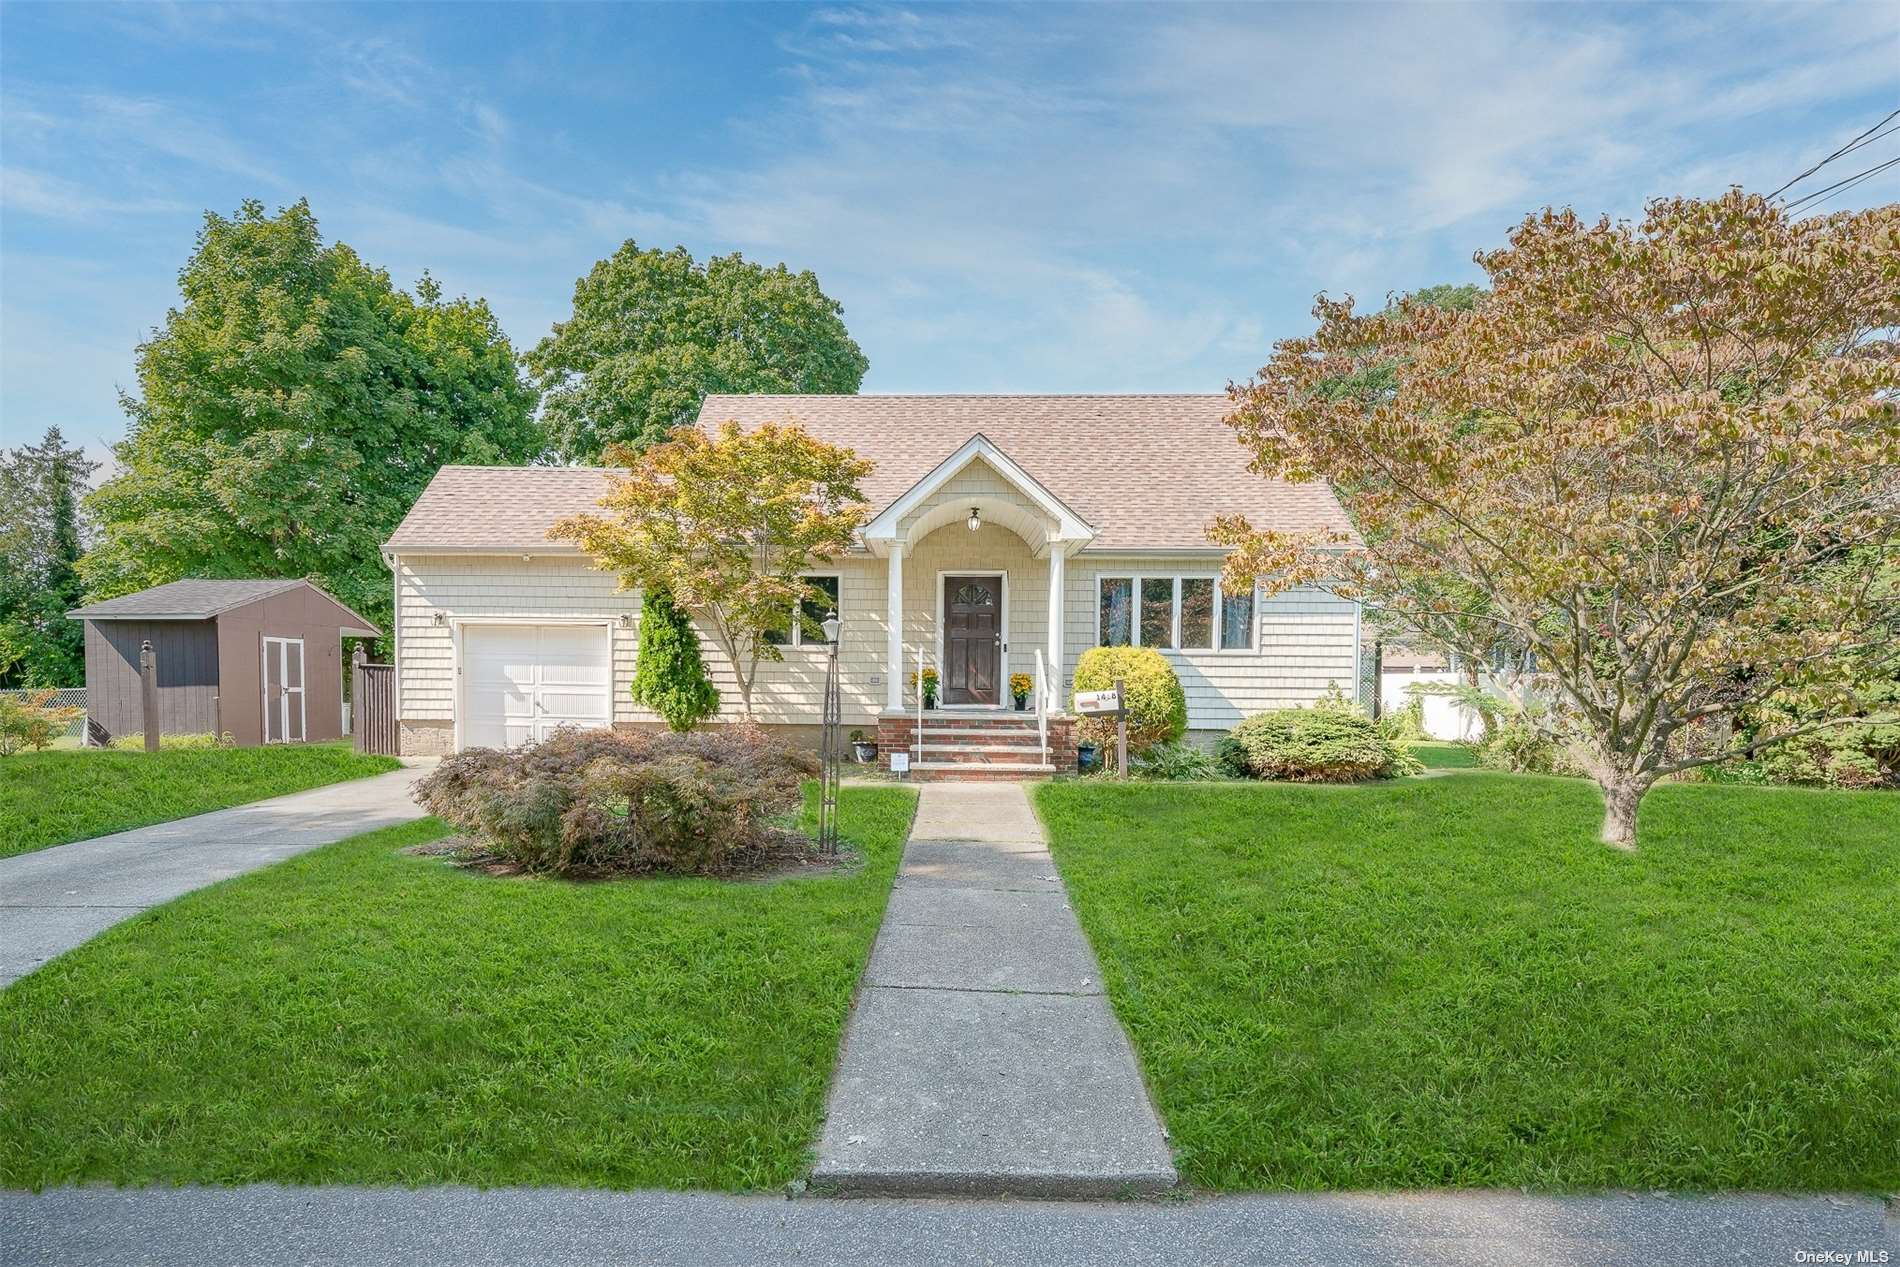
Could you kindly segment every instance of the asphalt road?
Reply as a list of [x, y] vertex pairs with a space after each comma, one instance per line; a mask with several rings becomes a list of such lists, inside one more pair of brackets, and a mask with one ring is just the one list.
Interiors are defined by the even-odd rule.
[[1554, 1198], [1488, 1193], [1282, 1195], [1174, 1201], [1095, 1203], [745, 1197], [677, 1193], [541, 1190], [288, 1188], [254, 1186], [234, 1189], [59, 1190], [43, 1194], [0, 1192], [0, 1261], [9, 1267], [312, 1264], [496, 1267], [671, 1264], [747, 1267], [767, 1265], [1113, 1264], [1130, 1267], [1152, 1264], [1297, 1264], [1301, 1267], [1539, 1267], [1559, 1263], [1599, 1267], [1741, 1267], [1807, 1263], [1900, 1263], [1900, 1222], [1880, 1201], [1864, 1198], [1603, 1196]]

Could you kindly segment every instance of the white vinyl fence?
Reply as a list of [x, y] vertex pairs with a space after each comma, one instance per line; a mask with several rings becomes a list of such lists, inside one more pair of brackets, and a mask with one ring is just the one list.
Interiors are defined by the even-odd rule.
[[[1446, 695], [1422, 695], [1424, 728], [1427, 736], [1435, 740], [1462, 741], [1475, 739], [1482, 734], [1482, 723], [1476, 712]], [[1413, 696], [1406, 688], [1415, 684], [1438, 683], [1457, 685], [1465, 681], [1462, 674], [1448, 670], [1405, 672], [1397, 671], [1381, 673], [1381, 712], [1387, 714], [1402, 710], [1411, 703]], [[1491, 682], [1487, 673], [1485, 683], [1494, 694], [1503, 695]]]

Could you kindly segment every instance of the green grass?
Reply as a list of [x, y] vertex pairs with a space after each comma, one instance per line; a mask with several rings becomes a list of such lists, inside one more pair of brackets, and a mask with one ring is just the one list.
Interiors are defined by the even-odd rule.
[[1467, 745], [1453, 742], [1428, 740], [1411, 742], [1408, 746], [1409, 750], [1428, 769], [1470, 769], [1478, 766], [1476, 753]]
[[1100, 956], [1113, 1003], [1131, 1033], [1190, 1180], [1225, 1190], [1486, 1187], [1895, 1191], [1900, 1174], [1900, 796], [1691, 785], [1659, 787], [1645, 800], [1635, 855], [1596, 843], [1601, 803], [1586, 781], [1479, 773], [1368, 787], [1045, 785], [1037, 798], [1076, 909]]
[[179, 749], [154, 753], [60, 748], [0, 758], [0, 858], [396, 769], [401, 764], [392, 758], [354, 754], [347, 742], [243, 748]]
[[790, 1181], [806, 1169], [843, 1026], [881, 915], [915, 802], [909, 789], [849, 789], [841, 795], [841, 832], [860, 849], [863, 863], [842, 873], [753, 883], [665, 878], [591, 884], [491, 877], [396, 851], [443, 833], [434, 819], [357, 837], [154, 909], [0, 992], [0, 1188], [71, 1183], [383, 1183], [760, 1189]]

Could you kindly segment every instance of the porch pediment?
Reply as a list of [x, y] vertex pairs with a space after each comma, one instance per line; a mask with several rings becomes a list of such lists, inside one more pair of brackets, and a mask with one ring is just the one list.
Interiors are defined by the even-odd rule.
[[1095, 538], [1097, 531], [985, 436], [977, 433], [880, 512], [860, 533], [865, 546], [874, 556], [887, 557], [893, 544], [907, 547], [938, 528], [965, 518], [974, 507], [987, 521], [1011, 529], [1023, 538], [1040, 558], [1052, 549], [1065, 553], [1079, 548]]

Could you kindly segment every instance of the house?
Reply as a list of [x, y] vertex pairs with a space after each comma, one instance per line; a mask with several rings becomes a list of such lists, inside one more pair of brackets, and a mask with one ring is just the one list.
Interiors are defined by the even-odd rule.
[[307, 580], [181, 580], [75, 609], [68, 616], [85, 622], [87, 733], [93, 743], [145, 731], [140, 661], [147, 644], [155, 655], [157, 714], [161, 735], [227, 735], [237, 745], [334, 740], [344, 734], [341, 637], [380, 637], [375, 626]]
[[[1360, 634], [1359, 606], [1318, 589], [1227, 591], [1219, 581], [1224, 553], [1205, 538], [1214, 515], [1244, 512], [1256, 526], [1291, 531], [1349, 528], [1341, 508], [1323, 484], [1293, 485], [1250, 473], [1247, 455], [1223, 420], [1231, 404], [1224, 395], [1010, 396], [709, 396], [698, 424], [795, 422], [821, 440], [851, 448], [875, 465], [863, 487], [874, 513], [853, 550], [811, 578], [836, 603], [845, 726], [877, 730], [885, 754], [911, 746], [916, 700], [908, 682], [920, 659], [941, 672], [942, 708], [929, 715], [927, 762], [987, 763], [1015, 773], [1060, 762], [1072, 748], [1070, 718], [1055, 718], [1051, 749], [1026, 760], [1020, 731], [1034, 720], [1010, 714], [1009, 675], [1043, 673], [1061, 707], [1077, 657], [1093, 646], [1125, 642], [1161, 648], [1185, 686], [1191, 732], [1204, 739], [1263, 709], [1311, 702], [1332, 686], [1355, 692]], [[383, 548], [394, 574], [400, 734], [406, 754], [530, 741], [563, 724], [636, 726], [657, 721], [629, 698], [640, 605], [570, 545], [546, 539], [557, 519], [595, 509], [610, 476], [598, 469], [444, 467]], [[827, 647], [795, 628], [780, 662], [760, 667], [754, 711], [765, 725], [813, 729], [820, 720]], [[708, 638], [704, 649], [728, 717], [737, 713], [731, 671]]]

